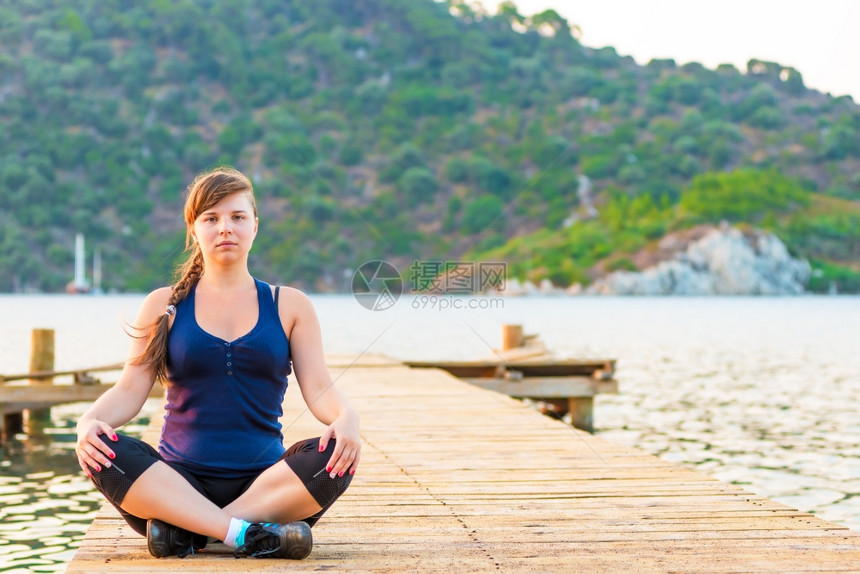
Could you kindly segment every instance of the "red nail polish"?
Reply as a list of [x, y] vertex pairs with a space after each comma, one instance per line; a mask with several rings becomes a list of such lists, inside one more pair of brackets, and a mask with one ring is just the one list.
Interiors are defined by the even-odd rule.
[[343, 477], [344, 473], [344, 471], [340, 471], [338, 474], [339, 477]]
[[108, 456], [112, 459], [115, 458], [115, 454], [113, 453], [112, 453]]
[[319, 448], [319, 452], [324, 452], [324, 450], [325, 450], [323, 446], [320, 446]]
[[354, 470], [350, 470], [350, 475], [354, 475], [355, 474], [355, 470], [353, 469]]
[[112, 438], [112, 440], [117, 441], [118, 439], [118, 437], [115, 433]]
[[332, 466], [331, 468], [330, 466], [326, 468], [327, 473], [328, 472], [331, 472], [332, 468]]
[[100, 472], [101, 471], [101, 467], [99, 466], [97, 466], [96, 469], [97, 472]]

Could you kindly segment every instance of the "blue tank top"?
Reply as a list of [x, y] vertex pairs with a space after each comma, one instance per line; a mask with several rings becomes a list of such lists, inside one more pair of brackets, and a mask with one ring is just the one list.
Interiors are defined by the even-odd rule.
[[290, 372], [289, 342], [283, 328], [268, 284], [255, 279], [259, 309], [259, 320], [250, 332], [233, 341], [226, 341], [205, 331], [198, 325], [195, 315], [195, 285], [185, 299], [176, 305], [175, 320], [169, 333], [167, 368], [170, 383], [167, 389], [164, 421], [158, 450], [167, 461], [176, 462], [198, 474], [228, 478], [257, 473], [274, 464], [285, 451], [281, 429], [282, 404]]

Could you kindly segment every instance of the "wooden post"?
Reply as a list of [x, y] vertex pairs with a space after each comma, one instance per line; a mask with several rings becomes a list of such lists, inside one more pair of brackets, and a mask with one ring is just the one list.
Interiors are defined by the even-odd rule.
[[570, 397], [568, 400], [568, 411], [571, 417], [571, 424], [577, 428], [589, 432], [593, 432], [593, 397]]
[[[31, 339], [31, 347], [30, 370], [31, 373], [43, 371], [53, 371], [55, 355], [54, 346], [54, 329], [33, 329]], [[50, 384], [54, 383], [52, 379], [31, 379], [29, 384], [40, 384], [43, 380]]]
[[8, 413], [3, 413], [2, 420], [2, 426], [0, 426], [0, 434], [2, 434], [2, 441], [5, 441], [16, 434], [23, 432], [23, 412], [10, 412]]
[[522, 325], [506, 325], [508, 324], [502, 326], [502, 351], [520, 347], [523, 345], [523, 329]]
[[[10, 435], [21, 431], [22, 429], [20, 413], [6, 412], [6, 405], [0, 402], [0, 443], [6, 442]], [[3, 376], [0, 376], [0, 385], [6, 384]]]
[[[55, 352], [54, 337], [55, 333], [53, 329], [33, 329], [31, 339], [31, 348], [30, 369], [31, 373], [54, 370]], [[28, 431], [32, 432], [50, 421], [51, 415], [50, 407], [46, 409], [27, 410]], [[53, 384], [53, 379], [30, 379], [28, 384], [33, 385]]]

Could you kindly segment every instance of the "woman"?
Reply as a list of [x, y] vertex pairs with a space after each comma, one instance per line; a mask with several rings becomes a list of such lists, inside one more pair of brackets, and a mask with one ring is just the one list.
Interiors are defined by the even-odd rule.
[[[136, 532], [146, 536], [149, 552], [157, 557], [189, 554], [205, 546], [208, 537], [223, 541], [238, 554], [302, 559], [312, 551], [311, 527], [349, 485], [360, 458], [358, 416], [332, 382], [325, 365], [319, 324], [309, 299], [297, 289], [272, 287], [250, 275], [247, 259], [259, 226], [251, 182], [237, 170], [221, 168], [200, 175], [189, 186], [185, 207], [187, 262], [178, 269], [176, 285], [155, 290], [144, 300], [135, 324], [150, 326], [146, 333], [133, 339], [128, 360], [116, 385], [102, 395], [78, 421], [76, 452], [81, 467]], [[302, 441], [285, 450], [279, 421], [291, 361], [303, 398], [313, 415], [327, 427], [320, 437]], [[158, 450], [136, 439], [114, 432], [138, 413], [156, 380], [166, 385], [165, 418]]]

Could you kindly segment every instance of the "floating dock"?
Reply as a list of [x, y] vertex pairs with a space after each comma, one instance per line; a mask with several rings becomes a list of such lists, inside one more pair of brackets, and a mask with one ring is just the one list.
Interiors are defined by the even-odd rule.
[[[103, 383], [93, 375], [100, 372], [121, 372], [123, 364], [108, 366], [68, 371], [43, 371], [24, 374], [0, 375], [0, 442], [4, 441], [10, 436], [25, 430], [24, 420], [24, 411], [32, 415], [42, 410], [49, 421], [49, 408], [64, 403], [94, 401], [115, 383]], [[154, 386], [150, 394], [153, 398], [164, 396], [160, 386]], [[29, 384], [17, 384], [28, 379]], [[60, 381], [68, 379], [65, 383]]]
[[[50, 419], [50, 407], [61, 404], [82, 401], [94, 401], [114, 383], [102, 384], [97, 374], [112, 372], [119, 373], [123, 367], [123, 363], [97, 367], [62, 371], [54, 371], [54, 329], [33, 329], [31, 335], [30, 372], [22, 374], [0, 374], [0, 444], [11, 436], [25, 431], [38, 433]], [[152, 390], [151, 397], [164, 395], [159, 386]]]
[[[189, 558], [153, 559], [147, 552], [144, 539], [131, 531], [108, 504], [99, 512], [68, 569], [68, 574], [315, 571], [400, 573], [405, 572], [686, 572], [860, 572], [860, 534], [634, 449], [616, 445], [542, 415], [517, 400], [469, 384], [440, 369], [417, 369], [384, 357], [329, 357], [331, 374], [361, 415], [363, 449], [361, 463], [350, 488], [314, 529], [315, 546], [311, 555], [304, 561], [236, 559], [219, 543]], [[318, 435], [323, 427], [307, 412], [295, 386], [289, 387], [283, 420], [286, 442]], [[146, 440], [156, 441], [158, 427], [151, 426]]]
[[474, 385], [513, 397], [536, 401], [543, 413], [566, 419], [576, 428], [592, 432], [594, 428], [593, 403], [596, 394], [618, 393], [618, 383], [614, 378], [616, 359], [559, 359], [553, 356], [536, 334], [524, 334], [523, 325], [505, 324], [502, 328], [502, 346], [485, 359], [462, 361], [403, 361], [407, 366], [418, 368], [439, 368]]

